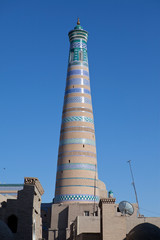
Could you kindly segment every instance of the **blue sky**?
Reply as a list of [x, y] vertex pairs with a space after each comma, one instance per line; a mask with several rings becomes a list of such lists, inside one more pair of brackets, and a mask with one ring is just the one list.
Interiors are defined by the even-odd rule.
[[106, 1], [57, 1], [49, 0], [45, 1], [39, 0], [1, 0], [0, 5], [0, 136], [0, 183], [22, 183], [25, 176], [38, 177], [45, 190], [42, 202], [51, 202], [54, 195], [54, 190], [59, 139], [69, 48], [68, 32], [76, 25], [77, 17], [79, 17], [83, 28], [89, 32], [88, 51], [92, 96], [96, 134], [99, 178], [104, 181], [108, 190], [112, 190], [118, 202], [125, 200], [135, 203], [135, 198], [129, 166], [126, 161], [131, 159], [141, 211], [145, 216], [160, 216], [160, 155], [159, 98], [160, 85], [159, 81], [160, 75], [160, 31], [159, 27], [160, 21], [160, 1], [156, 0]]

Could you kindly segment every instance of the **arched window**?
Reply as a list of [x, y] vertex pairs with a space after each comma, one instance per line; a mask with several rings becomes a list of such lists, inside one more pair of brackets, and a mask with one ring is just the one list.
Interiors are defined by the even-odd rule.
[[8, 226], [14, 234], [15, 233], [17, 232], [18, 218], [14, 215], [12, 215], [8, 217]]
[[74, 52], [70, 52], [70, 61], [71, 63], [74, 59]]
[[79, 51], [79, 60], [82, 61], [83, 61], [83, 51]]

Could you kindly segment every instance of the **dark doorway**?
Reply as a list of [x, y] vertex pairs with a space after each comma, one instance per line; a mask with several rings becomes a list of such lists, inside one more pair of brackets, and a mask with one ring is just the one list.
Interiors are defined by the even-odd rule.
[[17, 230], [18, 218], [14, 215], [12, 215], [8, 217], [8, 226], [14, 234], [15, 232], [16, 234]]

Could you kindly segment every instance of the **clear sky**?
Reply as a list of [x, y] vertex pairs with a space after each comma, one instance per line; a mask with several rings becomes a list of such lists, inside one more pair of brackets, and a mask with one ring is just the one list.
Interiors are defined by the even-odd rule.
[[135, 199], [129, 167], [127, 160], [131, 159], [139, 201], [141, 213], [147, 216], [160, 216], [160, 128], [159, 121], [160, 81], [160, 0], [117, 0], [107, 1], [81, 0], [77, 1], [31, 0], [0, 0], [0, 7], [0, 136], [0, 183], [23, 183], [24, 176], [38, 177], [45, 190], [42, 202], [51, 202], [54, 196], [57, 158], [61, 121], [69, 48], [68, 32], [75, 27], [78, 16], [83, 28], [89, 32], [88, 51], [92, 97], [96, 134], [99, 178], [104, 181], [108, 190], [112, 190], [118, 202], [125, 200], [135, 203]]

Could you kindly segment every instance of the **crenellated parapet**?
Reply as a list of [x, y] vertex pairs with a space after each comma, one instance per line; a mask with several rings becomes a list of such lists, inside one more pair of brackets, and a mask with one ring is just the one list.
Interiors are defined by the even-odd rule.
[[24, 185], [35, 185], [38, 190], [41, 196], [42, 194], [43, 196], [44, 190], [41, 184], [40, 183], [39, 179], [38, 178], [26, 177], [24, 179]]

